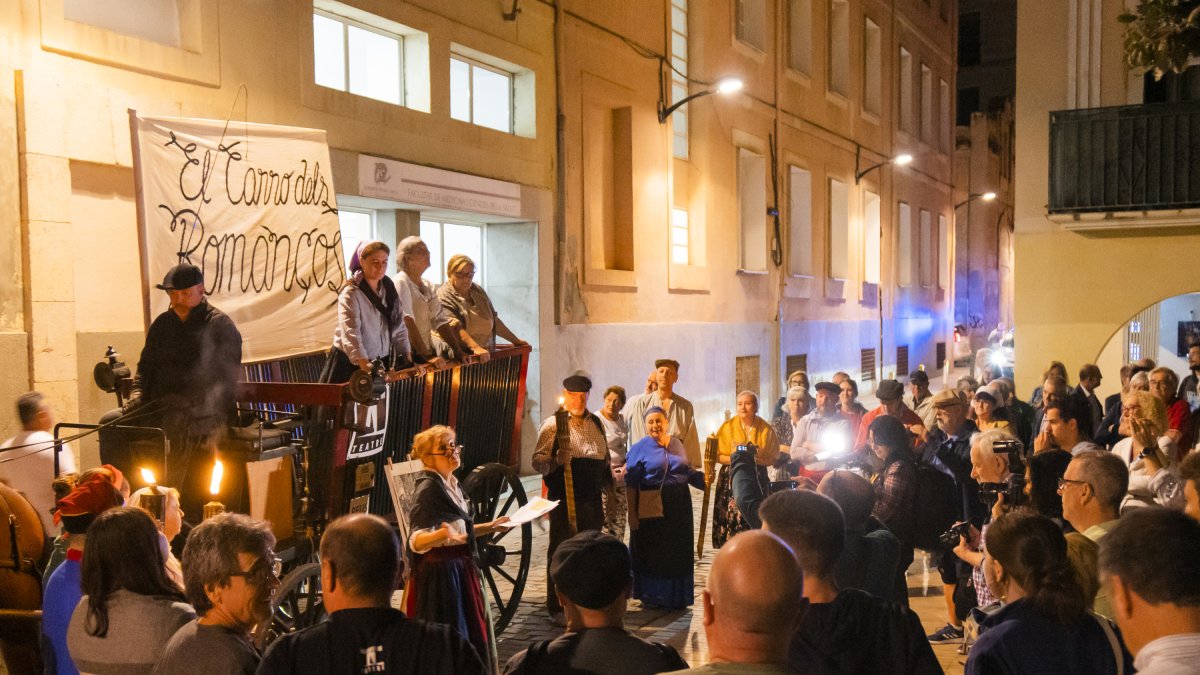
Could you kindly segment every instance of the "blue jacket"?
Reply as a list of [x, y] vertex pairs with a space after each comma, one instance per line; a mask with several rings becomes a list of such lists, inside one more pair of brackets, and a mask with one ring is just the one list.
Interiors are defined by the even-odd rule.
[[[1090, 614], [1074, 625], [1065, 626], [1036, 612], [1023, 598], [1007, 605], [981, 623], [981, 635], [972, 648], [965, 669], [965, 675], [1116, 675], [1118, 671], [1113, 646], [1100, 622], [1107, 620]], [[1132, 658], [1122, 642], [1118, 645], [1124, 662], [1123, 673], [1133, 673]], [[1115, 626], [1109, 624], [1119, 643], [1120, 635]]]

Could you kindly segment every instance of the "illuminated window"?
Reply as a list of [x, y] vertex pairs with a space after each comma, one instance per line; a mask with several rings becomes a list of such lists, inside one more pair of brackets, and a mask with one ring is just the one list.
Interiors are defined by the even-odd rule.
[[513, 74], [456, 55], [451, 57], [450, 70], [451, 118], [508, 133], [513, 132]]
[[766, 162], [763, 156], [745, 148], [738, 148], [737, 163], [737, 184], [740, 244], [739, 249], [739, 269], [745, 271], [766, 271]]
[[672, 263], [682, 265], [690, 265], [689, 230], [688, 211], [678, 208], [672, 208], [671, 213], [670, 239]]
[[351, 257], [360, 243], [375, 239], [375, 211], [367, 210], [353, 209], [346, 207], [339, 207], [338, 216], [345, 262], [348, 270]]
[[874, 284], [879, 284], [881, 273], [880, 247], [881, 225], [881, 204], [879, 195], [870, 191], [864, 191], [863, 234], [863, 281]]
[[457, 254], [467, 255], [475, 264], [476, 270], [475, 283], [484, 286], [484, 271], [482, 262], [483, 250], [483, 229], [478, 225], [422, 220], [420, 224], [420, 236], [430, 250], [430, 268], [421, 276], [435, 285], [441, 284], [445, 279], [446, 265], [450, 258]]
[[827, 194], [829, 219], [829, 277], [837, 279], [850, 279], [850, 244], [849, 193], [847, 184], [832, 178], [828, 182], [828, 190]]
[[314, 63], [314, 77], [318, 85], [398, 105], [403, 105], [403, 40], [401, 36], [343, 17], [323, 12], [313, 12]]
[[[688, 70], [688, 15], [687, 0], [671, 0], [671, 101], [677, 102], [685, 98], [688, 94], [687, 76]], [[671, 119], [673, 137], [672, 152], [674, 157], [686, 160], [689, 156], [688, 124], [689, 120], [688, 104], [674, 110]]]

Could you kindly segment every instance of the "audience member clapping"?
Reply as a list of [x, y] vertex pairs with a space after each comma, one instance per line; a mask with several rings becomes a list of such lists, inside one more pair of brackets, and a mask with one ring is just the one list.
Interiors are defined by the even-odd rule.
[[790, 642], [789, 663], [796, 671], [816, 675], [850, 673], [897, 674], [939, 674], [943, 672], [924, 634], [919, 618], [911, 610], [856, 589], [840, 589], [835, 577], [835, 569], [843, 548], [845, 527], [841, 510], [832, 500], [810, 491], [787, 491], [772, 495], [761, 505], [760, 514], [765, 529], [781, 538], [793, 550], [805, 574], [804, 595], [810, 604]]
[[72, 616], [68, 632], [68, 646], [72, 657], [79, 671], [99, 675], [128, 675], [132, 673], [150, 673], [170, 637], [183, 625], [196, 617], [178, 588], [167, 577], [159, 543], [159, 533], [152, 518], [140, 508], [120, 507], [106, 511], [98, 517], [88, 530], [86, 547], [83, 553], [81, 586], [84, 594]]
[[154, 671], [156, 675], [183, 673], [191, 675], [253, 675], [259, 663], [259, 655], [249, 638], [254, 626], [270, 617], [272, 596], [279, 585], [277, 561], [273, 550], [275, 539], [267, 524], [241, 514], [225, 513], [206, 520], [190, 532], [183, 554], [186, 595], [200, 617], [186, 624], [171, 637]]
[[1130, 477], [1127, 495], [1121, 509], [1154, 504], [1182, 509], [1184, 502], [1182, 487], [1177, 479], [1168, 469], [1173, 468], [1178, 454], [1178, 447], [1167, 433], [1167, 418], [1163, 400], [1147, 392], [1132, 391], [1124, 397], [1120, 433], [1128, 437], [1118, 442], [1111, 451], [1127, 465]]
[[623, 620], [632, 587], [631, 557], [627, 547], [613, 536], [595, 531], [585, 531], [560, 544], [550, 565], [556, 592], [566, 615], [567, 633], [559, 637], [535, 643], [510, 659], [503, 670], [506, 675], [556, 675], [560, 673], [587, 673], [597, 675], [648, 675], [688, 668], [673, 647], [640, 639], [624, 629]]
[[1200, 659], [1200, 524], [1184, 515], [1166, 509], [1149, 508], [1137, 510], [1124, 518], [1102, 542], [1100, 565], [1113, 598], [1114, 617], [1128, 646], [1137, 655], [1134, 665], [1140, 675], [1175, 675], [1196, 672]]
[[1187, 401], [1178, 397], [1179, 381], [1177, 374], [1171, 369], [1161, 365], [1149, 372], [1150, 393], [1162, 401], [1166, 410], [1167, 424], [1162, 433], [1173, 441], [1178, 447], [1186, 449], [1191, 447], [1193, 439], [1190, 427], [1190, 407]]
[[989, 528], [984, 566], [988, 587], [1005, 605], [981, 623], [981, 635], [971, 650], [966, 667], [967, 675], [1002, 673], [1008, 675], [1052, 673], [1059, 675], [1100, 675], [1132, 672], [1132, 658], [1120, 645], [1115, 630], [1106, 620], [1089, 614], [1084, 593], [1069, 565], [1065, 540], [1058, 526], [1048, 519], [1028, 512], [1013, 512], [1000, 517]]

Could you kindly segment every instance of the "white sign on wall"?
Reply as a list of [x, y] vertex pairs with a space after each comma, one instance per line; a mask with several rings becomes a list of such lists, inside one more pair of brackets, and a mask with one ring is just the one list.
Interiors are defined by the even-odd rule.
[[299, 128], [202, 119], [143, 117], [130, 110], [137, 186], [143, 279], [148, 289], [148, 322], [168, 308], [167, 294], [154, 288], [170, 268], [182, 260], [202, 268], [210, 303], [232, 317], [243, 337], [243, 359], [248, 362], [272, 359], [329, 348], [335, 324], [337, 291], [346, 273], [325, 131]]
[[359, 195], [447, 209], [513, 217], [521, 216], [521, 189], [519, 184], [359, 154]]

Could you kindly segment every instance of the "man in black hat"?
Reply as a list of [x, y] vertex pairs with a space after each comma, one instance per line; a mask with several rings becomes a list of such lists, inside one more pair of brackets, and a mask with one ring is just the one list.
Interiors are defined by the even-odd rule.
[[921, 418], [926, 429], [936, 429], [936, 412], [932, 405], [933, 395], [929, 387], [930, 381], [928, 373], [923, 370], [913, 370], [909, 376], [909, 393], [905, 401], [906, 405], [911, 409]]
[[792, 460], [815, 470], [824, 469], [824, 463], [848, 453], [851, 448], [853, 432], [849, 420], [837, 410], [841, 389], [839, 385], [823, 380], [815, 385], [816, 392], [814, 409], [803, 417], [797, 425], [790, 448]]
[[[101, 424], [123, 416], [122, 425], [162, 427], [171, 441], [172, 454], [167, 460], [165, 484], [179, 486], [183, 499], [183, 508], [190, 518], [198, 521], [211, 461], [210, 454], [198, 450], [212, 447], [228, 425], [235, 410], [235, 385], [241, 378], [242, 338], [233, 321], [225, 314], [208, 303], [205, 297], [203, 274], [197, 266], [184, 263], [171, 268], [157, 288], [169, 294], [170, 307], [151, 323], [139, 361], [130, 399], [121, 410], [108, 413], [101, 420]], [[133, 468], [128, 446], [118, 434], [101, 434], [101, 460], [126, 471]]]
[[597, 531], [588, 531], [575, 536], [562, 543], [553, 555], [549, 573], [556, 583], [556, 593], [566, 613], [567, 632], [559, 637], [535, 643], [510, 659], [503, 670], [504, 675], [527, 675], [583, 672], [601, 674], [636, 675], [669, 672], [688, 668], [674, 648], [660, 643], [652, 643], [632, 635], [624, 629], [623, 620], [632, 585], [630, 553], [625, 545], [613, 536]]
[[[564, 379], [560, 408], [542, 424], [532, 459], [532, 467], [544, 476], [548, 498], [561, 502], [550, 514], [548, 556], [551, 560], [559, 544], [578, 533], [589, 530], [600, 530], [605, 521], [602, 500], [605, 479], [611, 480], [606, 437], [602, 424], [597, 416], [586, 409], [591, 380], [581, 372]], [[554, 578], [548, 574], [546, 607], [554, 620], [561, 623], [564, 619], [555, 591]]]

